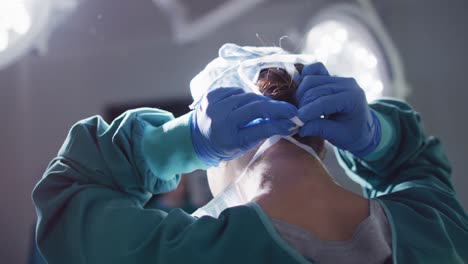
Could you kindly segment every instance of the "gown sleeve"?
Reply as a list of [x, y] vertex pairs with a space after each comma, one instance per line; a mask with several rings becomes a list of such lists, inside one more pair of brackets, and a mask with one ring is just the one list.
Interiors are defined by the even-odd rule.
[[451, 167], [443, 150], [439, 139], [425, 136], [419, 114], [406, 103], [396, 100], [387, 99], [375, 101], [370, 107], [377, 112], [382, 125], [382, 140], [376, 151], [360, 160], [347, 151], [336, 150], [338, 160], [348, 176], [360, 184], [363, 188], [366, 197], [379, 200], [384, 208], [392, 230], [393, 257], [394, 263], [465, 263], [468, 259], [468, 218], [465, 211], [458, 201], [451, 180]]
[[263, 211], [255, 204], [228, 209], [217, 219], [209, 217], [195, 218], [179, 209], [175, 209], [168, 213], [144, 206], [153, 194], [168, 192], [176, 188], [182, 174], [206, 167], [196, 156], [190, 138], [189, 115], [174, 119], [171, 113], [160, 110], [147, 108], [128, 111], [109, 125], [98, 116], [81, 121], [74, 125], [58, 154], [49, 165], [43, 177], [32, 193], [38, 216], [37, 243], [41, 253], [50, 264], [59, 263], [153, 263], [278, 263], [295, 258], [302, 259], [291, 250], [274, 241]]

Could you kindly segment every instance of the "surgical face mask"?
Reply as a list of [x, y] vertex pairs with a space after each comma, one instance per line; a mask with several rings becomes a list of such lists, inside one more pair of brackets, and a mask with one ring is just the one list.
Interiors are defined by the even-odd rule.
[[291, 136], [273, 136], [265, 141], [258, 149], [242, 173], [218, 195], [212, 199], [209, 203], [195, 211], [192, 215], [196, 217], [209, 216], [218, 218], [222, 211], [228, 208], [245, 204], [249, 202], [261, 193], [258, 188], [262, 175], [260, 174], [248, 173], [251, 165], [260, 158], [260, 156], [281, 139], [287, 140], [306, 151], [311, 155], [315, 157], [320, 161], [320, 159], [315, 151], [310, 146], [303, 144], [296, 140]]

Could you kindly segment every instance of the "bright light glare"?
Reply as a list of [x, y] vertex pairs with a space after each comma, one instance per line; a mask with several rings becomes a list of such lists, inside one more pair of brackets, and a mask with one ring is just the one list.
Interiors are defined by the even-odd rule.
[[5, 51], [8, 46], [8, 40], [9, 42], [8, 36], [6, 32], [7, 31], [0, 31], [0, 52]]
[[0, 52], [6, 50], [14, 34], [18, 35], [22, 35], [26, 34], [29, 30], [31, 26], [31, 19], [26, 7], [24, 0], [0, 0]]
[[324, 63], [330, 72], [334, 75], [350, 77], [354, 77], [361, 87], [365, 90], [369, 102], [382, 96], [385, 87], [384, 87], [377, 57], [370, 45], [365, 41], [369, 38], [364, 37], [362, 32], [341, 22], [333, 20], [328, 20], [314, 26], [307, 35], [307, 40], [304, 52], [315, 56], [320, 62]]

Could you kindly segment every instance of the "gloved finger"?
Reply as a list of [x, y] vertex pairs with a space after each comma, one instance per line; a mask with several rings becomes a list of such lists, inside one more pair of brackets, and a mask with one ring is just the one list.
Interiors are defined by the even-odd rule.
[[316, 100], [317, 98], [342, 92], [346, 90], [342, 86], [335, 84], [331, 83], [333, 84], [326, 84], [318, 86], [312, 89], [307, 90], [302, 98], [299, 102], [298, 104], [299, 108]]
[[348, 78], [332, 76], [314, 76], [310, 75], [303, 78], [301, 82], [298, 87], [298, 89], [296, 93], [296, 99], [299, 101], [303, 98], [305, 93], [310, 89], [314, 89], [319, 86], [327, 84], [334, 84], [338, 86], [338, 85], [343, 87], [343, 89], [349, 89], [350, 85], [346, 82], [353, 81], [353, 79], [352, 78]]
[[329, 75], [328, 71], [322, 62], [318, 62], [316, 63], [305, 65], [301, 73], [301, 76], [304, 77], [308, 75], [322, 75], [327, 76]]
[[300, 108], [298, 112], [298, 116], [303, 122], [307, 122], [311, 120], [320, 118], [321, 116], [325, 116], [339, 113], [343, 113], [351, 110], [352, 100], [351, 93], [347, 92], [341, 92], [341, 93], [320, 97], [308, 104]]
[[333, 138], [334, 134], [339, 132], [340, 131], [338, 122], [333, 120], [323, 119], [320, 118], [309, 121], [303, 127], [301, 127], [299, 131], [299, 137], [316, 136], [321, 137], [325, 139], [328, 139]]
[[303, 98], [306, 92], [319, 86], [327, 84], [332, 84], [336, 82], [335, 77], [325, 76], [316, 76], [308, 75], [310, 76], [305, 76], [300, 83], [296, 92], [296, 99], [299, 101]]
[[291, 134], [290, 128], [295, 127], [295, 124], [289, 120], [268, 120], [246, 127], [239, 129], [238, 134], [241, 146], [245, 149], [255, 146], [259, 142], [272, 136], [277, 135], [281, 135], [286, 136]]
[[297, 116], [298, 112], [297, 108], [293, 105], [289, 103], [281, 101], [272, 100], [259, 101], [253, 102], [245, 105], [233, 111], [231, 114], [232, 121], [235, 122], [238, 127], [242, 127], [248, 124], [252, 121], [260, 118], [277, 120], [282, 119], [290, 119]]
[[206, 98], [210, 104], [223, 100], [234, 95], [245, 93], [245, 91], [241, 88], [234, 87], [232, 88], [221, 88], [215, 89], [211, 91], [206, 94]]
[[223, 104], [223, 107], [227, 109], [236, 109], [253, 102], [259, 101], [272, 100], [269, 97], [253, 93], [244, 93], [240, 94], [236, 94], [224, 99], [224, 100], [217, 102]]

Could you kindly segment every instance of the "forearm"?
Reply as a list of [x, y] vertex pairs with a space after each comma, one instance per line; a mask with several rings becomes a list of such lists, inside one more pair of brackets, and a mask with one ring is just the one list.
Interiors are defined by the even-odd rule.
[[141, 148], [142, 158], [146, 161], [147, 167], [147, 171], [142, 173], [150, 173], [157, 172], [157, 179], [169, 180], [175, 175], [182, 173], [188, 173], [198, 169], [206, 169], [207, 165], [198, 158], [192, 145], [190, 123], [191, 113], [165, 123], [161, 126], [157, 127], [146, 123], [142, 131]]
[[[412, 109], [409, 105], [401, 101], [393, 100], [380, 100], [370, 106], [379, 114], [382, 121], [382, 140], [377, 149], [372, 153], [362, 159], [355, 157], [349, 152], [338, 150], [337, 155], [341, 165], [344, 167], [347, 174], [369, 191], [373, 191], [376, 193], [384, 193], [392, 191], [395, 186], [407, 182], [413, 182], [417, 180], [421, 180], [426, 183], [435, 184], [435, 181], [442, 183], [441, 187], [451, 189], [451, 185], [449, 180], [451, 171], [449, 165], [438, 140], [434, 138], [428, 137], [424, 133], [419, 114]], [[424, 171], [423, 176], [419, 171]]]
[[140, 189], [146, 192], [155, 193], [166, 192], [175, 188], [178, 182], [180, 174], [190, 172], [196, 169], [205, 168], [194, 152], [190, 138], [190, 129], [188, 125], [188, 114], [175, 120], [171, 113], [162, 110], [145, 108], [129, 111], [115, 120], [109, 125], [99, 117], [94, 117], [78, 122], [71, 130], [56, 159], [75, 163], [83, 176], [74, 180], [94, 183], [116, 189], [124, 190], [131, 189]]

